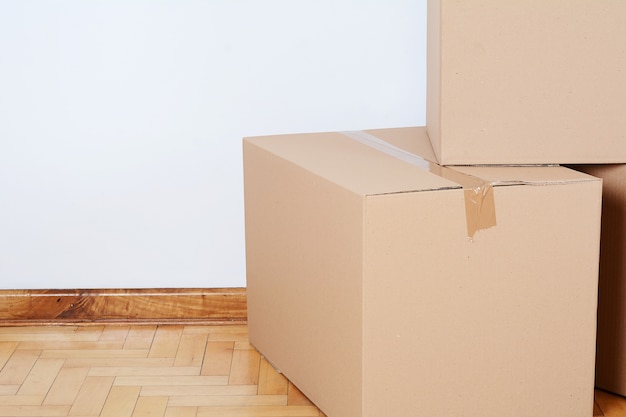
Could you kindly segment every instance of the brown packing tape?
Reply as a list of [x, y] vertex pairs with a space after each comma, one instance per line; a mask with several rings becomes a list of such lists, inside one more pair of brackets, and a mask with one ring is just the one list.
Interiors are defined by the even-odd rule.
[[340, 133], [345, 136], [425, 170], [456, 183], [464, 190], [465, 209], [467, 233], [469, 238], [473, 238], [477, 231], [486, 229], [496, 225], [496, 214], [493, 187], [490, 182], [474, 176], [460, 172], [448, 167], [441, 166], [395, 146], [366, 132], [360, 131], [345, 131]]
[[431, 163], [430, 172], [452, 181], [462, 186], [464, 192], [466, 219], [466, 224], [468, 236], [472, 238], [478, 230], [486, 229], [496, 225], [496, 220], [495, 201], [493, 187], [491, 183], [480, 178], [460, 172], [448, 167], [444, 167], [437, 164]]

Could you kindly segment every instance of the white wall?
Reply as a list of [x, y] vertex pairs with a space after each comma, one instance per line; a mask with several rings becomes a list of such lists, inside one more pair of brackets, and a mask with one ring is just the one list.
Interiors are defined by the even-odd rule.
[[249, 135], [423, 125], [425, 118], [425, 0], [0, 0], [0, 289], [70, 288], [245, 287], [245, 269], [241, 137]]

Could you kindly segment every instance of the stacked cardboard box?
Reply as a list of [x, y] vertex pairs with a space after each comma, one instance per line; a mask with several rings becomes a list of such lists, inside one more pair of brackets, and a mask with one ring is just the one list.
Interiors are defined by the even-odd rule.
[[[244, 141], [249, 328], [251, 342], [330, 417], [510, 415], [589, 417], [592, 409], [595, 338], [595, 323], [601, 184], [598, 179], [561, 167], [469, 167], [447, 168], [436, 165], [424, 127], [351, 133], [329, 133], [252, 138]], [[374, 147], [378, 139], [395, 144], [388, 152]]]
[[570, 163], [570, 167], [604, 179], [597, 341], [596, 386], [626, 396], [626, 228], [624, 220], [626, 213], [626, 124], [626, 42], [626, 24], [626, 1], [552, 0], [541, 3], [521, 5], [513, 2], [457, 2], [449, 0], [429, 0], [428, 105], [428, 127], [439, 161], [446, 164], [539, 163]]
[[600, 256], [600, 272], [598, 306], [597, 350], [596, 367], [596, 386], [626, 397], [626, 164], [606, 164], [602, 165], [578, 165], [573, 168], [603, 179], [602, 233]]
[[616, 34], [626, 39], [626, 3], [610, 0], [554, 0], [524, 3], [429, 0], [428, 104], [427, 127], [273, 136], [244, 139], [244, 164], [249, 321], [250, 341], [330, 417], [511, 415], [587, 417], [592, 414], [596, 339], [596, 319], [602, 180], [555, 164], [626, 162], [626, 127], [619, 111], [626, 106], [626, 47], [614, 41]]
[[444, 0], [428, 0], [428, 36], [427, 125], [439, 162], [448, 165], [485, 164], [626, 163], [626, 41], [626, 2], [617, 0], [474, 1]]

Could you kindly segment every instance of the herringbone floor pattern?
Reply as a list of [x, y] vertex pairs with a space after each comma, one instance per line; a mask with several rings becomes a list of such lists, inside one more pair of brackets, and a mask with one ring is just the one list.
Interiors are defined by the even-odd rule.
[[246, 326], [112, 326], [0, 328], [0, 416], [145, 417], [257, 417], [324, 416], [315, 406], [281, 375], [249, 344]]
[[[248, 343], [247, 326], [111, 326], [0, 327], [0, 416], [147, 417], [291, 417], [325, 416], [311, 402], [280, 374]], [[594, 416], [626, 417], [626, 399], [597, 390]]]

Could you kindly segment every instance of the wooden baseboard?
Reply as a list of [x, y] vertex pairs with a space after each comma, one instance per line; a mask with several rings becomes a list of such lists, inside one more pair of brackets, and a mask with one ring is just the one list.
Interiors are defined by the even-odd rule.
[[0, 326], [33, 325], [95, 324], [124, 323], [143, 323], [160, 324], [169, 323], [192, 324], [214, 324], [247, 323], [246, 288], [227, 288], [225, 289], [126, 289], [86, 290], [0, 290]]

